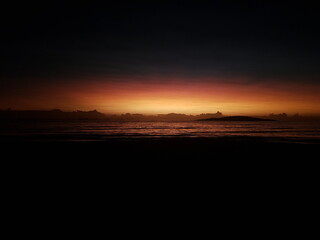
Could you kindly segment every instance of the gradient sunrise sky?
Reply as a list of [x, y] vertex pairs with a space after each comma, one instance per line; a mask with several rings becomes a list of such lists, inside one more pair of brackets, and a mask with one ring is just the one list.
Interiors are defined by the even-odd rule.
[[106, 113], [135, 113], [154, 114], [171, 112], [193, 114], [221, 111], [226, 114], [258, 114], [281, 113], [320, 114], [320, 41], [318, 13], [316, 7], [306, 2], [285, 4], [260, 1], [233, 2], [228, 1], [139, 1], [108, 3], [102, 5], [92, 1], [70, 5], [61, 2], [38, 4], [26, 3], [22, 5], [7, 4], [2, 7], [5, 13], [1, 17], [1, 23], [0, 109], [28, 109], [97, 110]]

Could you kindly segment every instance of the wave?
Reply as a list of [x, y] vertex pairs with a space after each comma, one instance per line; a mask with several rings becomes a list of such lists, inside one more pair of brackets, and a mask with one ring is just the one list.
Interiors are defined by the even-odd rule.
[[266, 137], [310, 139], [311, 138], [316, 139], [320, 139], [320, 124], [298, 123], [267, 122], [250, 124], [244, 123], [233, 123], [191, 122], [116, 122], [69, 121], [65, 122], [46, 122], [37, 123], [37, 122], [1, 124], [0, 129], [0, 139], [16, 138], [31, 139], [59, 139], [68, 141], [85, 140], [91, 141], [115, 138], [142, 138], [185, 137], [229, 137], [234, 136], [239, 137], [243, 136], [248, 137]]

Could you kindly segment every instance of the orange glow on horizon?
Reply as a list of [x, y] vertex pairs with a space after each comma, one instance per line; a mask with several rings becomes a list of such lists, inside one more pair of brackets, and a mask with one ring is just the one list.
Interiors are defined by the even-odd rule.
[[149, 79], [112, 81], [113, 80], [104, 81], [100, 79], [87, 81], [69, 81], [51, 86], [43, 86], [29, 90], [17, 96], [4, 96], [0, 97], [2, 108], [29, 109], [49, 109], [58, 108], [66, 110], [89, 110], [96, 109], [101, 112], [116, 114], [126, 113], [159, 114], [172, 113], [197, 114], [220, 111], [226, 114], [264, 114], [285, 112], [289, 114], [299, 113], [304, 114], [320, 114], [320, 108], [320, 85], [294, 84], [286, 84], [273, 81], [257, 84], [253, 84], [249, 82], [244, 83], [240, 80], [236, 81], [209, 81], [205, 79], [197, 79], [192, 81], [181, 79], [168, 80], [167, 78], [155, 78], [150, 81]]

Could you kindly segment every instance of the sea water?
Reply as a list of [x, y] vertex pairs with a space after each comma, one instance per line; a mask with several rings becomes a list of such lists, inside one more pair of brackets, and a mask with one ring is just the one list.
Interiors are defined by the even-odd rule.
[[65, 121], [25, 121], [1, 122], [0, 131], [1, 140], [12, 139], [48, 140], [71, 141], [100, 141], [105, 139], [120, 138], [172, 138], [177, 137], [198, 138], [203, 137], [207, 138], [228, 137], [260, 137], [284, 139], [307, 140], [320, 140], [320, 122], [298, 122], [280, 121], [246, 122], [219, 122], [199, 121], [177, 122], [119, 122], [99, 120], [87, 120]]

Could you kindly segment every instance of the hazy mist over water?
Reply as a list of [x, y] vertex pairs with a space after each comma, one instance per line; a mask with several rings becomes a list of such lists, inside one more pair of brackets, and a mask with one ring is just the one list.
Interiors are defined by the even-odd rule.
[[100, 120], [96, 121], [92, 120], [82, 120], [80, 121], [26, 121], [2, 122], [0, 128], [0, 135], [2, 139], [39, 140], [78, 141], [101, 141], [105, 139], [120, 138], [172, 138], [177, 137], [198, 138], [203, 137], [207, 138], [228, 137], [260, 137], [286, 139], [299, 140], [303, 141], [308, 140], [320, 140], [320, 122], [284, 122], [280, 121], [262, 122], [197, 122], [195, 121], [183, 122], [113, 122]]

